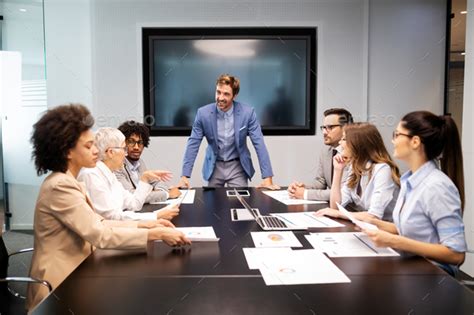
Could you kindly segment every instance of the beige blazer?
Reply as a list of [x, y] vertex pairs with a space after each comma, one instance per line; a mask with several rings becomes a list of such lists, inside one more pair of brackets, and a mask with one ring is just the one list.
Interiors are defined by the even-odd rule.
[[[47, 177], [41, 186], [35, 209], [34, 224], [34, 252], [30, 272], [30, 277], [48, 280], [54, 289], [96, 248], [146, 249], [147, 239], [147, 229], [137, 229], [137, 221], [111, 221], [105, 220], [93, 211], [92, 205], [86, 194], [86, 190], [71, 173], [54, 172]], [[32, 310], [49, 292], [44, 286], [32, 284], [28, 288], [27, 309]]]

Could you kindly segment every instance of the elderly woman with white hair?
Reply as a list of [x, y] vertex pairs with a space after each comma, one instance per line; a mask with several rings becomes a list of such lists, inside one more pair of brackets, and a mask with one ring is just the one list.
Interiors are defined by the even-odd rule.
[[83, 168], [78, 176], [78, 180], [84, 182], [88, 193], [94, 206], [95, 211], [103, 217], [107, 219], [118, 220], [144, 220], [171, 219], [179, 213], [179, 207], [176, 205], [171, 205], [157, 211], [146, 213], [142, 213], [134, 212], [141, 209], [153, 187], [150, 183], [158, 181], [166, 181], [171, 179], [171, 172], [167, 171], [149, 170], [144, 172], [136, 189], [133, 193], [123, 188], [122, 184], [118, 181], [113, 171], [120, 169], [123, 165], [127, 150], [125, 143], [125, 137], [117, 128], [100, 128], [95, 135], [95, 144], [99, 151], [99, 160], [94, 168]]

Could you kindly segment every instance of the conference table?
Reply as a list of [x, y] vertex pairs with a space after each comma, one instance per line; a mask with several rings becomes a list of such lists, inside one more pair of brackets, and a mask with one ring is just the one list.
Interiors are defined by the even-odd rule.
[[[254, 246], [250, 232], [262, 230], [255, 221], [231, 221], [230, 208], [243, 208], [236, 197], [227, 197], [225, 188], [208, 189], [196, 188], [194, 204], [182, 204], [180, 214], [173, 221], [176, 226], [213, 226], [219, 242], [193, 243], [192, 247], [181, 249], [172, 248], [160, 242], [149, 242], [147, 250], [96, 250], [75, 270], [34, 310], [32, 314], [474, 314], [474, 293], [424, 258], [403, 256], [397, 257], [330, 258], [350, 279], [351, 283], [267, 286], [258, 270], [249, 270], [242, 248]], [[288, 206], [266, 195], [260, 189], [248, 188], [250, 196], [245, 198], [251, 206], [259, 209], [261, 213], [313, 211], [327, 206], [327, 204], [298, 205]], [[348, 221], [340, 220], [344, 227], [313, 230], [321, 232], [339, 232], [354, 231], [354, 226]], [[304, 236], [309, 231], [293, 231], [305, 249], [312, 248]], [[151, 211], [161, 207], [156, 205], [145, 205], [142, 211]]]

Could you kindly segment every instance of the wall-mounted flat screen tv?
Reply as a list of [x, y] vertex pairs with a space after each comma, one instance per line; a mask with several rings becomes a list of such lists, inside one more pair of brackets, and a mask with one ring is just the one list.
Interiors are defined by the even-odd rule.
[[316, 89], [316, 28], [249, 28], [142, 28], [144, 119], [154, 136], [189, 136], [197, 109], [202, 106], [215, 101], [216, 80], [220, 74], [226, 73], [236, 76], [240, 79], [240, 91], [235, 100], [254, 107], [265, 135], [315, 135]]

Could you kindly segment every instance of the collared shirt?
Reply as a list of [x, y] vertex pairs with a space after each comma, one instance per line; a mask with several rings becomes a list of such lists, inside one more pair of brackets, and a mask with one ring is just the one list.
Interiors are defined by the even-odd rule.
[[139, 166], [140, 168], [141, 164], [139, 160], [137, 161], [131, 162], [127, 157], [124, 162], [127, 168], [126, 169], [128, 172], [130, 176], [130, 178], [133, 182], [135, 187], [137, 187], [139, 183], [140, 177]]
[[[354, 203], [358, 207], [379, 218], [391, 221], [392, 219], [392, 211], [396, 202], [399, 190], [399, 186], [394, 183], [390, 166], [385, 163], [376, 163], [373, 167], [372, 174], [370, 178], [368, 173], [361, 176], [360, 182], [361, 194], [357, 194], [357, 186], [351, 189], [347, 185], [347, 180], [343, 185], [341, 191], [341, 205], [345, 206], [350, 203]], [[352, 172], [352, 167], [349, 166], [347, 179]]]
[[[94, 168], [83, 168], [78, 176], [78, 180], [84, 182], [89, 196], [94, 206], [94, 210], [104, 218], [112, 220], [157, 220], [157, 214], [153, 212], [147, 213], [138, 213], [134, 212], [142, 208], [146, 198], [152, 189], [151, 185], [140, 180], [136, 190], [132, 193], [124, 189], [122, 185], [111, 171], [103, 162], [99, 161]], [[126, 209], [131, 211], [123, 211]]]
[[227, 161], [239, 157], [235, 143], [234, 120], [234, 116], [233, 114], [234, 110], [233, 105], [227, 112], [221, 111], [216, 105], [217, 111], [217, 124], [218, 146], [218, 153], [217, 160]]
[[401, 187], [400, 194], [393, 213], [393, 218], [399, 234], [418, 241], [436, 244], [441, 244], [457, 252], [465, 252], [467, 248], [464, 231], [464, 226], [461, 213], [461, 202], [459, 193], [456, 187], [449, 177], [439, 169], [434, 161], [428, 161], [414, 173], [410, 171], [406, 172], [401, 178]]

